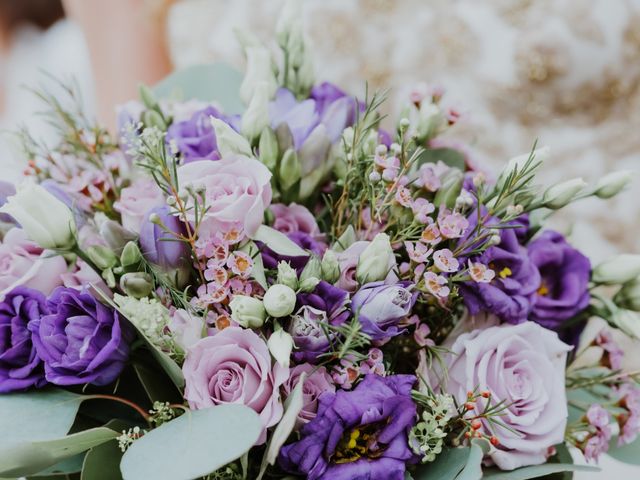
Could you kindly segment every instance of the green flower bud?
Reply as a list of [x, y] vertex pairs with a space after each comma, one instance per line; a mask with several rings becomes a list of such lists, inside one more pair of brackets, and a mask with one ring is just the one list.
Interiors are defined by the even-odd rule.
[[278, 265], [277, 283], [285, 285], [295, 290], [298, 288], [298, 279], [296, 271], [287, 262], [281, 261]]
[[277, 362], [284, 367], [288, 369], [290, 362], [290, 357], [294, 344], [293, 340], [291, 335], [281, 328], [279, 328], [271, 334], [267, 342], [268, 349]]
[[628, 335], [636, 339], [640, 339], [640, 315], [636, 312], [624, 309], [619, 309], [613, 312], [609, 320], [613, 324]]
[[154, 109], [158, 107], [158, 103], [151, 89], [147, 86], [141, 83], [138, 88], [140, 99], [147, 109]]
[[588, 184], [581, 178], [577, 178], [562, 182], [561, 182], [548, 188], [544, 193], [543, 198], [543, 206], [555, 210], [562, 208], [574, 200], [576, 197]]
[[321, 264], [321, 268], [322, 278], [329, 283], [335, 283], [340, 276], [340, 269], [339, 264], [336, 253], [332, 250], [328, 249], [325, 253], [322, 260]]
[[130, 240], [124, 247], [121, 254], [120, 259], [121, 264], [125, 269], [137, 266], [139, 265], [143, 258], [140, 250], [136, 242]]
[[112, 268], [117, 265], [118, 261], [116, 256], [113, 251], [106, 247], [98, 245], [89, 247], [86, 251], [86, 253], [90, 260], [101, 270], [106, 270]]
[[270, 88], [267, 82], [259, 82], [253, 91], [253, 95], [249, 104], [242, 118], [242, 134], [249, 139], [252, 144], [258, 140], [263, 129], [269, 126], [269, 120], [268, 107], [270, 96]]
[[263, 301], [264, 308], [270, 316], [278, 318], [290, 315], [294, 310], [296, 302], [296, 294], [294, 290], [286, 285], [278, 284], [273, 284], [267, 291], [264, 296]]
[[596, 183], [594, 195], [602, 199], [608, 199], [620, 193], [632, 180], [632, 171], [615, 171], [604, 176]]
[[301, 166], [297, 154], [293, 149], [289, 149], [284, 154], [280, 164], [278, 175], [282, 189], [285, 190], [289, 190], [294, 184], [300, 180], [301, 176]]
[[135, 272], [133, 273], [127, 273], [120, 278], [120, 288], [128, 295], [137, 299], [149, 296], [153, 289], [153, 279], [149, 274], [142, 272]]
[[640, 312], [640, 277], [625, 283], [615, 296], [614, 299], [615, 303], [619, 306], [626, 309]]
[[300, 283], [304, 282], [307, 278], [321, 278], [322, 276], [321, 263], [319, 258], [315, 255], [311, 255], [305, 267], [301, 273], [300, 278]]
[[276, 167], [279, 154], [278, 141], [275, 133], [271, 128], [267, 127], [261, 132], [259, 143], [259, 160], [273, 172]]
[[383, 280], [389, 272], [390, 264], [395, 264], [395, 259], [388, 234], [383, 233], [379, 233], [360, 255], [356, 270], [356, 278], [360, 284]]
[[300, 285], [299, 289], [301, 292], [308, 293], [312, 292], [316, 287], [321, 280], [319, 278], [315, 277], [309, 277], [300, 283]]
[[239, 154], [248, 156], [252, 155], [251, 147], [246, 139], [232, 128], [231, 126], [219, 119], [211, 117], [211, 123], [215, 132], [217, 146], [221, 156], [224, 157], [235, 154]]
[[258, 328], [262, 326], [266, 318], [266, 311], [262, 301], [256, 298], [243, 295], [235, 295], [229, 305], [231, 309], [231, 318], [245, 328]]
[[605, 261], [600, 264], [593, 270], [592, 279], [595, 283], [608, 285], [623, 284], [636, 279], [640, 274], [640, 255], [636, 254], [622, 254]]
[[143, 112], [142, 119], [143, 122], [146, 127], [156, 127], [162, 131], [166, 130], [167, 126], [162, 116], [155, 110], [147, 110]]

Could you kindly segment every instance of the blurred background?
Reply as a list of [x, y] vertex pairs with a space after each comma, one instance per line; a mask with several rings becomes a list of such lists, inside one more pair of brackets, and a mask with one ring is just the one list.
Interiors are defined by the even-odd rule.
[[[465, 143], [474, 158], [496, 172], [511, 157], [530, 150], [534, 142], [551, 147], [552, 155], [541, 175], [546, 184], [581, 175], [590, 182], [615, 169], [639, 170], [640, 156], [640, 0], [402, 0], [303, 0], [307, 33], [314, 45], [317, 78], [338, 83], [354, 94], [363, 94], [365, 79], [373, 89], [391, 88], [386, 111], [396, 114], [411, 89], [425, 83], [442, 85], [447, 91], [444, 102], [457, 108], [463, 118], [445, 141]], [[281, 1], [235, 0], [0, 0], [0, 130], [11, 131], [25, 125], [43, 139], [51, 139], [51, 129], [35, 114], [42, 106], [24, 86], [56, 90], [56, 79], [75, 79], [82, 96], [83, 109], [109, 126], [115, 125], [115, 105], [135, 97], [138, 82], [154, 83], [174, 69], [207, 62], [224, 61], [241, 69], [243, 59], [232, 29], [238, 27], [249, 29], [268, 44], [281, 6]], [[572, 206], [554, 219], [555, 228], [571, 233], [572, 241], [595, 261], [623, 251], [640, 253], [640, 179], [624, 194], [607, 202], [587, 200]], [[4, 134], [0, 146], [0, 178], [16, 181], [23, 166], [10, 135]]]

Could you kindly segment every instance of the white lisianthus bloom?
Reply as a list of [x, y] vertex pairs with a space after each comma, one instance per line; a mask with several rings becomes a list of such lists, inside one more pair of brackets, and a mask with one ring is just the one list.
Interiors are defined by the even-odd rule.
[[259, 85], [264, 82], [267, 87], [267, 95], [270, 99], [279, 87], [272, 68], [272, 61], [270, 53], [267, 49], [263, 47], [251, 46], [246, 49], [247, 61], [247, 71], [240, 87], [240, 97], [245, 104], [249, 104], [254, 96], [254, 92]]
[[255, 88], [253, 95], [247, 109], [244, 114], [242, 120], [242, 134], [253, 142], [260, 137], [263, 130], [269, 126], [269, 115], [268, 110], [270, 95], [270, 88], [267, 82], [260, 82]]
[[292, 336], [284, 330], [280, 328], [271, 334], [267, 342], [269, 350], [272, 355], [281, 366], [288, 368], [290, 361], [290, 357], [294, 344]]
[[59, 200], [40, 185], [29, 183], [25, 183], [18, 187], [17, 194], [9, 197], [6, 204], [0, 208], [0, 212], [11, 215], [21, 226], [26, 232], [28, 236], [42, 248], [66, 250], [71, 249], [75, 244], [77, 229], [72, 212], [63, 202]]

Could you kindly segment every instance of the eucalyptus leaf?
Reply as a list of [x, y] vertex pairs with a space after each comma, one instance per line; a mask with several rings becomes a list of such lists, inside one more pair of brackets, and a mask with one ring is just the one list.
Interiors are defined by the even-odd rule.
[[153, 91], [157, 98], [170, 98], [178, 100], [200, 100], [206, 102], [215, 102], [219, 104], [226, 114], [236, 114], [244, 112], [244, 106], [239, 95], [239, 87], [242, 81], [243, 75], [228, 64], [221, 62], [211, 64], [195, 65], [176, 71], [154, 86]]
[[562, 472], [572, 471], [589, 472], [597, 472], [601, 470], [597, 467], [571, 464], [549, 463], [545, 464], [525, 467], [510, 471], [502, 471], [495, 469], [485, 469], [483, 480], [524, 480], [542, 477], [546, 475]]
[[123, 478], [127, 480], [153, 479], [174, 480], [188, 480], [206, 475], [235, 460], [250, 449], [256, 442], [262, 430], [262, 424], [256, 412], [244, 405], [228, 404], [195, 411], [188, 411], [178, 418], [168, 422], [149, 432], [132, 444], [123, 456], [120, 466]]
[[309, 256], [309, 253], [304, 250], [291, 240], [284, 234], [272, 228], [265, 225], [261, 225], [252, 239], [254, 240], [262, 242], [272, 250], [280, 255], [295, 257], [304, 256]]
[[81, 472], [83, 463], [86, 454], [83, 452], [79, 454], [61, 461], [52, 466], [45, 469], [34, 475], [33, 478], [41, 478], [44, 480], [50, 480], [51, 476], [62, 475], [66, 475]]
[[616, 435], [611, 442], [608, 454], [615, 459], [628, 464], [636, 465], [640, 465], [640, 437], [634, 441], [627, 445], [619, 446], [617, 444], [618, 437]]
[[86, 455], [82, 469], [81, 480], [122, 480], [121, 472], [119, 467], [123, 454], [116, 440], [115, 439], [92, 448]]
[[60, 438], [40, 441], [24, 441], [15, 443], [2, 449], [0, 453], [0, 475], [7, 476], [22, 476], [35, 474], [65, 459], [73, 456], [116, 437], [118, 433], [106, 427], [100, 427], [87, 430]]
[[471, 442], [470, 450], [466, 465], [456, 478], [456, 480], [479, 480], [483, 477], [482, 462], [484, 455], [488, 453], [491, 447], [490, 443], [485, 439], [473, 439]]
[[414, 480], [430, 480], [434, 479], [443, 480], [455, 480], [465, 467], [471, 451], [470, 447], [459, 447], [457, 448], [446, 448], [438, 455], [434, 461], [420, 466], [413, 473]]

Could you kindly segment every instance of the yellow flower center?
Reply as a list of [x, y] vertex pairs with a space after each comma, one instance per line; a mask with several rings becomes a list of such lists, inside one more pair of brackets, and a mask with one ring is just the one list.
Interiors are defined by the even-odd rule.
[[512, 272], [510, 268], [506, 267], [505, 267], [499, 272], [499, 276], [504, 279], [512, 275]]
[[544, 296], [548, 294], [549, 292], [549, 290], [547, 286], [546, 286], [543, 282], [537, 291], [537, 292], [539, 295]]
[[382, 455], [384, 448], [380, 445], [376, 445], [376, 437], [379, 425], [375, 424], [370, 424], [364, 426], [358, 427], [346, 432], [338, 443], [333, 461], [338, 464], [355, 462], [363, 457], [368, 458], [376, 458]]

